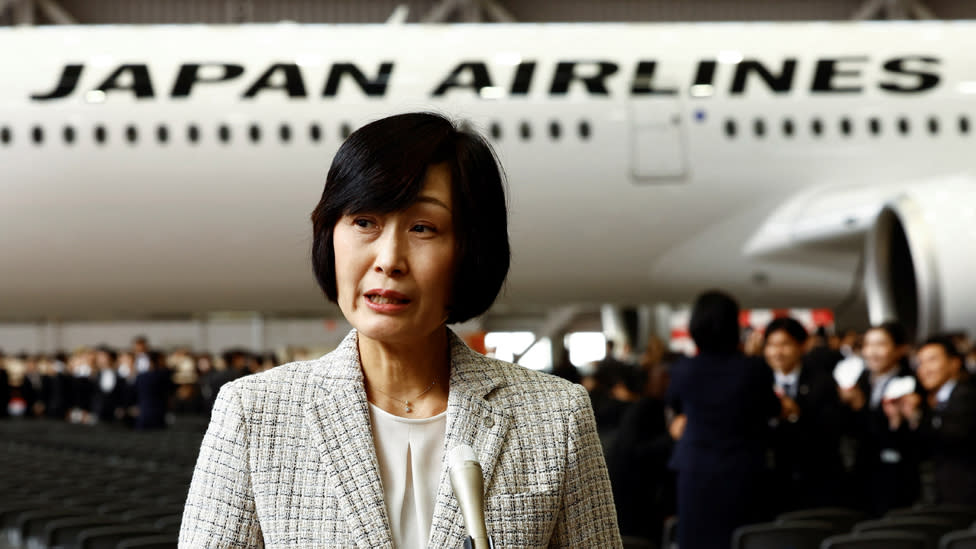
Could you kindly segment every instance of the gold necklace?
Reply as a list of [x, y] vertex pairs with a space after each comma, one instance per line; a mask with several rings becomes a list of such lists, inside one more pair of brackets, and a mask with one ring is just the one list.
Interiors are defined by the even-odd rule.
[[423, 391], [411, 399], [405, 400], [395, 397], [374, 385], [373, 388], [390, 398], [403, 404], [405, 412], [409, 413], [412, 412], [412, 408], [410, 400], [415, 400], [423, 396], [431, 390], [436, 383], [436, 377]]

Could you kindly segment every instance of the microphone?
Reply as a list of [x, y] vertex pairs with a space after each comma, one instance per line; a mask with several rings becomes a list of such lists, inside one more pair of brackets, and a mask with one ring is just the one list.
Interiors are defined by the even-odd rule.
[[468, 534], [465, 544], [465, 549], [494, 549], [493, 541], [488, 535], [485, 519], [484, 504], [484, 493], [482, 469], [473, 449], [467, 445], [460, 445], [450, 449], [448, 462], [450, 478], [453, 490], [458, 501]]

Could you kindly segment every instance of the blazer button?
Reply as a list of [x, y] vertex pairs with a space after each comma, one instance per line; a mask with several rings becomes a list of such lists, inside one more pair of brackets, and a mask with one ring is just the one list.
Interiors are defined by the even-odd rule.
[[488, 416], [487, 415], [484, 422], [486, 426], [490, 428], [494, 426], [494, 421], [492, 417]]

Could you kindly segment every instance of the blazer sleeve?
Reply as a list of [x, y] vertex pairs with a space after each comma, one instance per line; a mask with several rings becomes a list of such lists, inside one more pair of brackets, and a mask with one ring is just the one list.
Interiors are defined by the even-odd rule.
[[203, 440], [184, 510], [179, 537], [179, 548], [265, 547], [256, 512], [249, 467], [248, 428], [237, 383], [226, 384], [221, 390], [215, 403], [210, 424]]
[[562, 492], [562, 501], [550, 542], [550, 547], [595, 547], [611, 549], [623, 547], [618, 529], [616, 512], [608, 474], [596, 428], [593, 411], [585, 389], [577, 384], [570, 413], [565, 482]]

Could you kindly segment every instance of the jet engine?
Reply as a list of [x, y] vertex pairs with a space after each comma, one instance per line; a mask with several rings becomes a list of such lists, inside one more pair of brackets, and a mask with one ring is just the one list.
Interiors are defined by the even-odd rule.
[[889, 320], [900, 320], [917, 340], [937, 332], [965, 331], [976, 336], [976, 180], [966, 177], [960, 177], [907, 188], [885, 204], [867, 236], [865, 255], [865, 288], [870, 320], [874, 324]]

